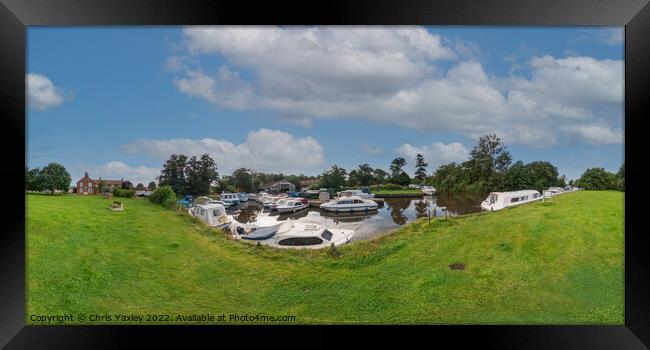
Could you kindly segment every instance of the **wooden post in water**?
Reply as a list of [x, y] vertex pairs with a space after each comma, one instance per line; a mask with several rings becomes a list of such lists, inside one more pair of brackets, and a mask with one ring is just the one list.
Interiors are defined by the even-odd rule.
[[428, 213], [428, 224], [430, 227], [431, 221], [431, 211], [429, 208]]

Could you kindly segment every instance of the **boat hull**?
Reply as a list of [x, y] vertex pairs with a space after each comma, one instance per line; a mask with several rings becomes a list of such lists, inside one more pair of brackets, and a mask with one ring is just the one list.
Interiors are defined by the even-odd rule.
[[291, 213], [301, 211], [306, 209], [310, 206], [307, 205], [303, 205], [305, 206], [293, 207], [280, 207], [274, 208], [280, 213]]
[[321, 210], [322, 209], [326, 211], [338, 213], [349, 212], [362, 212], [376, 210], [378, 209], [378, 205], [373, 205], [375, 206], [351, 206], [347, 207], [339, 206], [335, 207], [325, 206], [321, 206]]

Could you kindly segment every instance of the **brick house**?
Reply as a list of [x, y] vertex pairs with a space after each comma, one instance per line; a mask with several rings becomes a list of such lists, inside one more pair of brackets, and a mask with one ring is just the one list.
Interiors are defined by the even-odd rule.
[[[112, 191], [116, 187], [120, 187], [124, 179], [118, 180], [111, 180], [99, 178], [100, 179], [91, 179], [86, 171], [84, 177], [77, 181], [76, 186], [76, 193], [85, 195], [90, 194], [100, 194], [104, 191]], [[101, 183], [101, 191], [99, 188]]]

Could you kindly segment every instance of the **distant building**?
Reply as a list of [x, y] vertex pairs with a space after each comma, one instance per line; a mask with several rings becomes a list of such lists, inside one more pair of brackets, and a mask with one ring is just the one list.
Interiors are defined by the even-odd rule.
[[296, 189], [294, 184], [291, 183], [286, 181], [280, 181], [264, 187], [264, 190], [269, 193], [295, 192]]
[[102, 179], [100, 176], [99, 179], [91, 179], [86, 171], [84, 177], [77, 181], [76, 189], [76, 193], [85, 195], [92, 194], [101, 194], [101, 192], [112, 192], [113, 189], [117, 187], [121, 187], [121, 185], [124, 180], [116, 180]]

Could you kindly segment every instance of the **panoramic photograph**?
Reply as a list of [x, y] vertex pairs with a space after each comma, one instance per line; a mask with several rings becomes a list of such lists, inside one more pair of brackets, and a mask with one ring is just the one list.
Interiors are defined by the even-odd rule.
[[624, 123], [624, 27], [346, 26], [269, 26], [59, 27], [35, 26], [27, 28], [25, 193], [26, 321], [28, 325], [86, 325], [208, 324], [212, 325], [303, 324], [587, 324], [624, 325], [624, 206], [625, 184]]

